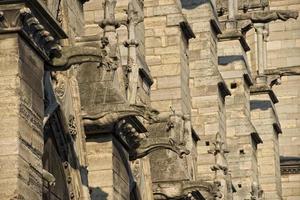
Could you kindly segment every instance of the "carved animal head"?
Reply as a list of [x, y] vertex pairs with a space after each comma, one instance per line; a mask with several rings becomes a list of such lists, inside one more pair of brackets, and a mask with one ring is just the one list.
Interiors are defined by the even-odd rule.
[[177, 144], [171, 137], [169, 140], [170, 145], [172, 146], [172, 150], [178, 154], [180, 158], [183, 158], [183, 155], [189, 155], [190, 153], [190, 151], [186, 148], [184, 143]]
[[277, 14], [279, 19], [283, 20], [284, 21], [285, 21], [291, 18], [296, 19], [298, 18], [299, 14], [297, 11], [278, 11]]

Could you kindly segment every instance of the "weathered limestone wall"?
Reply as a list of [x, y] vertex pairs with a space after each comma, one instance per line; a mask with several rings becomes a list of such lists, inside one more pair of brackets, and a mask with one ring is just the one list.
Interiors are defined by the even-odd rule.
[[188, 83], [189, 71], [187, 59], [188, 59], [188, 42], [181, 30], [179, 23], [185, 21], [181, 12], [181, 5], [173, 1], [149, 1], [149, 0], [145, 2], [145, 36], [146, 60], [149, 66], [152, 76], [154, 80], [154, 84], [151, 88], [151, 103], [153, 107], [158, 109], [161, 112], [170, 112], [170, 105], [177, 112], [185, 114], [190, 114], [190, 96], [188, 88]]
[[283, 200], [291, 200], [295, 199], [295, 200], [299, 199], [300, 195], [300, 189], [299, 191], [300, 185], [300, 175], [298, 174], [287, 174], [281, 176], [282, 188], [282, 194]]
[[227, 130], [226, 134], [228, 154], [227, 159], [233, 185], [237, 191], [233, 196], [233, 199], [243, 199], [245, 198], [250, 199], [253, 183], [259, 184], [258, 177], [257, 148], [257, 142], [252, 135], [255, 134], [259, 137], [251, 121], [250, 106], [250, 85], [252, 84], [251, 75], [249, 70], [249, 66], [245, 51], [238, 39], [228, 41], [222, 41], [218, 43], [219, 69], [227, 85], [230, 85], [231, 96], [226, 97], [225, 101], [226, 109], [226, 126]]
[[63, 1], [55, 0], [45, 0], [45, 3], [49, 9], [55, 19], [59, 20], [58, 21], [62, 26], [65, 31], [68, 35], [69, 39], [68, 40], [71, 44], [75, 44], [75, 37], [82, 35], [84, 30], [84, 26], [83, 7], [83, 1], [79, 0], [67, 0]]
[[[150, 96], [151, 100], [151, 106], [157, 109], [163, 114], [170, 114], [174, 111], [177, 114], [189, 115], [191, 101], [189, 91], [189, 66], [188, 38], [184, 32], [185, 30], [179, 25], [186, 22], [181, 10], [181, 4], [177, 1], [153, 1], [147, 0], [145, 3], [145, 48], [146, 60], [149, 66], [154, 82], [152, 87]], [[167, 195], [180, 195], [180, 189], [174, 189], [184, 180], [194, 180], [195, 176], [192, 154], [183, 158], [179, 158], [174, 152], [164, 150], [153, 153], [150, 157], [151, 171], [154, 191], [164, 190]], [[171, 118], [176, 122], [170, 131], [159, 133], [165, 129], [162, 125], [158, 126], [157, 130], [154, 129], [152, 137], [165, 139], [172, 138], [178, 143], [185, 137], [189, 139], [185, 140], [190, 150], [192, 145], [191, 137], [192, 138], [191, 132], [187, 133], [183, 133], [179, 124], [184, 123], [181, 118], [175, 116]], [[178, 134], [185, 134], [184, 136]]]
[[44, 69], [42, 59], [28, 45], [18, 34], [2, 34], [0, 37], [0, 87], [1, 94], [0, 101], [0, 136], [1, 140], [0, 155], [1, 168], [0, 193], [1, 199], [25, 199], [40, 200], [42, 197], [42, 159], [43, 147], [42, 122], [44, 114], [43, 92], [42, 83]]
[[104, 134], [100, 135], [94, 136], [87, 138], [87, 153], [89, 165], [88, 169], [89, 171], [89, 183], [91, 194], [91, 200], [102, 199], [113, 200], [117, 199], [121, 199], [126, 200], [130, 199], [130, 179], [127, 168], [128, 164], [126, 160], [128, 160], [128, 156], [124, 149], [119, 148], [120, 144], [115, 140], [111, 134]]
[[252, 91], [250, 101], [251, 111], [251, 115], [252, 121], [256, 129], [263, 140], [263, 144], [258, 145], [258, 151], [259, 181], [264, 192], [264, 199], [282, 199], [282, 190], [280, 174], [279, 146], [278, 135], [281, 131], [277, 129], [280, 127], [276, 113], [274, 105], [274, 101], [271, 100], [270, 95], [271, 94], [264, 90], [259, 91], [259, 89], [256, 91]]
[[[300, 112], [299, 104], [300, 96], [299, 90], [300, 76], [281, 77], [281, 85], [272, 87], [279, 100], [279, 103], [275, 105], [281, 125], [283, 134], [279, 136], [280, 154], [282, 156], [293, 156], [300, 157], [300, 138], [299, 134], [300, 126], [299, 120]], [[278, 21], [270, 24], [270, 32], [269, 41], [267, 46], [268, 52], [268, 68], [296, 67], [300, 67], [300, 21], [299, 20], [289, 20], [285, 22]], [[283, 199], [300, 199], [300, 183], [299, 174], [286, 174], [282, 176], [282, 189]], [[270, 5], [271, 9], [276, 9], [280, 10], [287, 9], [300, 11], [300, 1], [286, 1], [270, 0]]]
[[197, 171], [197, 178], [201, 180], [214, 180], [214, 172], [209, 168], [216, 163], [213, 155], [207, 153], [207, 151], [213, 148], [212, 144], [215, 140], [216, 133], [219, 132], [224, 139], [225, 133], [225, 107], [224, 100], [218, 87], [218, 83], [223, 81], [217, 67], [218, 67], [217, 48], [217, 34], [211, 25], [210, 20], [217, 20], [216, 14], [213, 5], [209, 2], [205, 2], [198, 0], [191, 1], [182, 1], [183, 11], [195, 34], [196, 38], [190, 41], [189, 47], [190, 53], [189, 59], [190, 75], [189, 84], [192, 101], [192, 123], [196, 133], [200, 135], [201, 140], [197, 145], [198, 152]]
[[[153, 199], [152, 193], [151, 174], [149, 166], [149, 159], [138, 160], [141, 164], [139, 169], [133, 168], [140, 175], [134, 180], [129, 171], [129, 164], [124, 161], [128, 159], [128, 155], [119, 155], [119, 151], [126, 154], [125, 149], [121, 150], [115, 139], [110, 139], [97, 143], [87, 139], [88, 151], [92, 152], [98, 149], [104, 154], [100, 155], [94, 160], [95, 155], [89, 157], [90, 166], [97, 166], [93, 170], [92, 175], [89, 174], [91, 184], [93, 185], [93, 190], [92, 199], [104, 198], [113, 199], [129, 199], [130, 191], [135, 184], [135, 180], [140, 192], [143, 199]], [[80, 38], [76, 38], [83, 45], [91, 45], [100, 48], [100, 40], [103, 35], [103, 30], [99, 27], [99, 23], [104, 19], [103, 1], [92, 0], [84, 4], [84, 10], [85, 28], [84, 35]], [[140, 1], [129, 1], [117, 1], [115, 14], [116, 20], [122, 25], [117, 30], [117, 41], [120, 52], [120, 66], [119, 71], [126, 71], [128, 62], [128, 48], [124, 47], [124, 42], [128, 40], [128, 32], [127, 28], [124, 24], [127, 20], [126, 10], [128, 9], [128, 3], [132, 2], [134, 8], [137, 12], [137, 18], [143, 17], [143, 6]], [[82, 81], [84, 87], [89, 85], [102, 83], [111, 89], [113, 83], [124, 83], [124, 76], [119, 76], [107, 84], [104, 81], [112, 78], [107, 71], [98, 75], [91, 71], [97, 69], [97, 65], [93, 64], [87, 66], [89, 70], [81, 70], [86, 76], [91, 78]], [[138, 68], [143, 68], [145, 72], [149, 74], [149, 70], [146, 64], [144, 54], [144, 27], [143, 22], [137, 24], [135, 28], [136, 40], [139, 44], [137, 51], [136, 63]], [[150, 85], [145, 84], [144, 77], [139, 76], [139, 80], [137, 93], [137, 103], [142, 104], [149, 104], [149, 99]], [[103, 135], [100, 134], [96, 136], [99, 140], [103, 140]], [[113, 95], [126, 96], [122, 92]], [[99, 89], [101, 98], [105, 96]], [[103, 160], [106, 160], [105, 165], [101, 167]], [[98, 104], [101, 110], [104, 104]], [[108, 177], [104, 180], [101, 178], [103, 175]], [[113, 99], [118, 97], [110, 96]], [[121, 161], [122, 156], [124, 160]], [[129, 175], [131, 180], [129, 182]], [[117, 90], [121, 90], [119, 87]], [[109, 102], [104, 102], [108, 104]]]

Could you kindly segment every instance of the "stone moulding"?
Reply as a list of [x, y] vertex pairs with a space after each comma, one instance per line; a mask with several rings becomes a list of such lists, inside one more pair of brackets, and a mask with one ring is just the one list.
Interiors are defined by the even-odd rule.
[[243, 48], [246, 52], [250, 50], [250, 48], [247, 42], [246, 43], [245, 35], [239, 31], [235, 30], [233, 31], [224, 31], [222, 34], [218, 35], [218, 36], [219, 41], [225, 41], [232, 40], [236, 39], [239, 40]]
[[267, 23], [278, 20], [286, 21], [289, 19], [297, 19], [299, 15], [298, 12], [299, 11], [283, 10], [273, 10], [269, 11], [263, 11], [247, 13], [242, 14], [238, 14], [235, 16], [236, 20], [251, 20], [252, 23]]
[[281, 174], [300, 174], [300, 157], [290, 157], [280, 156], [280, 160]]
[[279, 101], [275, 93], [274, 92], [269, 86], [265, 85], [262, 86], [254, 85], [250, 87], [250, 91], [251, 95], [262, 94], [267, 94], [271, 97], [270, 98], [274, 104], [278, 103]]
[[191, 27], [187, 21], [183, 21], [178, 24], [180, 25], [182, 32], [183, 32], [185, 37], [186, 37], [187, 41], [192, 38], [196, 38], [196, 37]]
[[225, 83], [225, 82], [222, 81], [218, 83], [218, 87], [223, 98], [224, 97], [225, 98], [227, 96], [231, 96], [231, 92], [230, 91]]

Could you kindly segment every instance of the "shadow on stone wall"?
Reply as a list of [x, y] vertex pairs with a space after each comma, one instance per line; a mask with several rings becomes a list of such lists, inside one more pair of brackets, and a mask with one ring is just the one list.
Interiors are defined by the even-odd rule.
[[269, 110], [267, 109], [272, 108], [272, 105], [270, 101], [264, 100], [251, 100], [250, 102], [250, 106], [251, 110], [257, 110], [255, 109], [265, 110]]
[[211, 0], [181, 0], [182, 7], [185, 9], [193, 9], [197, 7], [207, 3], [211, 3]]
[[90, 187], [90, 190], [91, 200], [107, 200], [108, 198], [108, 193], [104, 192], [100, 187]]
[[218, 59], [218, 64], [221, 65], [227, 65], [233, 62], [237, 61], [241, 61], [246, 62], [244, 57], [241, 55], [231, 55], [227, 56], [219, 56]]

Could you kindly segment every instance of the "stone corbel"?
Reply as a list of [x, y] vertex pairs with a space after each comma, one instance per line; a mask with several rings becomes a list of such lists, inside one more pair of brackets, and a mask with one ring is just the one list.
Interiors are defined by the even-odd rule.
[[[125, 112], [126, 116], [124, 115], [120, 115], [121, 119], [117, 124], [117, 131], [120, 138], [127, 145], [124, 145], [128, 147], [130, 160], [135, 160], [146, 156], [158, 150], [164, 149], [169, 150], [177, 154], [181, 158], [183, 158], [183, 155], [188, 155], [190, 152], [186, 147], [184, 142], [180, 142], [182, 140], [181, 137], [174, 139], [170, 135], [169, 137], [167, 133], [173, 130], [176, 131], [184, 131], [179, 127], [181, 126], [175, 127], [177, 123], [173, 122], [173, 116], [178, 119], [178, 116], [173, 114], [174, 115], [162, 116], [155, 110], [147, 108], [143, 108], [139, 112], [135, 112], [136, 115], [131, 117], [127, 114], [131, 114], [129, 112]], [[139, 120], [135, 120], [135, 116], [140, 116], [147, 120], [149, 124], [154, 124], [154, 128], [158, 124], [162, 123], [164, 128], [165, 129], [153, 130], [156, 131], [161, 131], [162, 133], [166, 133], [166, 136], [158, 139], [149, 136], [156, 133], [151, 130], [143, 129], [143, 125], [139, 125]], [[180, 116], [183, 121], [185, 117]], [[178, 133], [175, 134], [178, 136]], [[177, 140], [180, 140], [179, 143]]]

